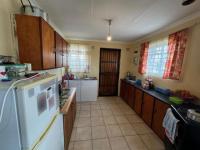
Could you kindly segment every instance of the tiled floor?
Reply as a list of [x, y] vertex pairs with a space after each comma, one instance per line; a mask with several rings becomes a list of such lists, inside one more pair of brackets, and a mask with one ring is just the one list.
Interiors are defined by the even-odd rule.
[[118, 97], [100, 97], [96, 102], [92, 102], [78, 103], [77, 106], [77, 114], [71, 139], [69, 147], [69, 150], [164, 150], [164, 146], [162, 142], [153, 132], [135, 113], [131, 108]]

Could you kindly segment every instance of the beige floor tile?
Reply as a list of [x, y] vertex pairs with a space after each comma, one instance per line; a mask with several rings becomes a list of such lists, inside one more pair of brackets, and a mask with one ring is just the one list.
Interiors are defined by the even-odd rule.
[[85, 110], [90, 111], [91, 108], [90, 105], [85, 105], [81, 106], [81, 110], [80, 108], [81, 112], [83, 110], [84, 111]]
[[74, 142], [74, 150], [92, 150], [92, 141], [88, 140], [90, 141], [82, 141]]
[[102, 114], [101, 110], [91, 110], [91, 117], [97, 116], [100, 117], [102, 116]]
[[95, 116], [93, 117], [91, 117], [91, 125], [94, 126], [100, 126], [105, 125], [103, 117], [100, 117], [96, 116], [98, 117]]
[[112, 125], [117, 124], [117, 122], [114, 116], [104, 116], [103, 118], [106, 125]]
[[111, 150], [110, 143], [109, 145], [109, 140], [107, 139], [96, 139], [98, 140], [93, 140], [93, 150]]
[[70, 142], [68, 148], [68, 150], [74, 150], [74, 142]]
[[76, 141], [83, 140], [90, 140], [91, 138], [91, 127], [80, 127], [82, 128], [77, 128], [76, 133]]
[[116, 119], [118, 124], [120, 124], [129, 123], [125, 116], [115, 116]]
[[105, 116], [112, 116], [113, 115], [111, 110], [102, 110], [102, 115]]
[[76, 127], [86, 127], [91, 126], [91, 118], [89, 117], [80, 117], [78, 120], [77, 125], [76, 123]]
[[90, 117], [90, 111], [88, 110], [81, 110], [79, 116], [80, 117]]
[[125, 110], [121, 112], [124, 114], [127, 115], [135, 115], [136, 113], [132, 110]]
[[91, 105], [91, 110], [100, 110], [100, 106], [95, 104], [96, 105]]
[[126, 140], [125, 141], [124, 137], [114, 137], [116, 138], [112, 138], [108, 139], [110, 140], [110, 142], [112, 150], [129, 150]]
[[92, 127], [92, 139], [98, 139], [103, 138], [107, 138], [107, 136], [106, 127], [104, 126], [94, 126], [96, 127]]
[[132, 125], [135, 130], [137, 134], [144, 134], [153, 133], [153, 131], [144, 123], [134, 123], [136, 124], [132, 124]]
[[109, 125], [105, 128], [107, 129], [107, 133], [109, 137], [117, 137], [122, 136], [122, 133], [119, 126], [117, 125]]
[[164, 146], [163, 142], [156, 136], [158, 135], [152, 134], [147, 134], [145, 135], [140, 135], [141, 138], [145, 144], [147, 146], [148, 150], [164, 150], [165, 149]]
[[135, 135], [136, 136], [127, 136], [125, 137], [130, 149], [133, 150], [147, 150], [147, 149], [145, 145], [142, 141], [139, 136]]
[[129, 124], [119, 124], [121, 130], [123, 135], [125, 136], [130, 135], [136, 135], [136, 131], [134, 129], [131, 124], [127, 123]]
[[143, 123], [143, 120], [137, 115], [125, 115], [125, 116], [128, 120], [130, 123]]
[[103, 110], [109, 110], [110, 109], [108, 105], [106, 104], [100, 104], [100, 109]]

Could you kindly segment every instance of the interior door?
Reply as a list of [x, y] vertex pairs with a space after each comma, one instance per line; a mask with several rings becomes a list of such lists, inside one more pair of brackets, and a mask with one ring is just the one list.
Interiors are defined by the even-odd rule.
[[99, 81], [99, 96], [117, 96], [118, 94], [118, 84], [119, 76], [120, 58], [121, 50], [119, 49], [115, 49], [101, 48], [100, 51], [100, 64]]

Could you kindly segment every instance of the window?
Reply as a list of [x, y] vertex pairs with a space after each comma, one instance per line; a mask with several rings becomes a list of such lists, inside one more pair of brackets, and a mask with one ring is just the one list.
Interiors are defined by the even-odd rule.
[[158, 41], [152, 42], [149, 45], [147, 61], [147, 65], [146, 70], [147, 75], [149, 75], [161, 77], [163, 76], [167, 59], [168, 55], [168, 38], [163, 39]]
[[68, 55], [68, 60], [69, 70], [74, 73], [78, 73], [89, 72], [90, 61], [89, 48], [87, 45], [71, 44], [69, 48]]

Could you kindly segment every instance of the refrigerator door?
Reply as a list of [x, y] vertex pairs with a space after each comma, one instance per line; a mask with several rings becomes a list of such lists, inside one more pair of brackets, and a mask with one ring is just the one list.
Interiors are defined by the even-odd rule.
[[[18, 122], [16, 106], [15, 95], [14, 90], [11, 90], [8, 95], [5, 105], [2, 122], [0, 124], [0, 149], [5, 150], [21, 150], [20, 136]], [[0, 83], [1, 84], [0, 89], [0, 109], [2, 108], [3, 98], [7, 89], [5, 84], [4, 83]]]
[[63, 116], [61, 115], [57, 115], [56, 119], [54, 120], [52, 124], [49, 128], [46, 133], [43, 137], [39, 143], [35, 148], [34, 150], [64, 150], [64, 144], [63, 127]]
[[36, 143], [36, 142], [41, 136], [44, 132], [51, 121], [53, 117], [57, 113], [56, 94], [55, 95], [56, 89], [55, 91], [56, 81], [54, 80], [49, 80], [48, 82], [46, 78], [45, 80], [47, 81], [40, 80], [44, 83], [38, 82], [33, 85], [34, 84], [26, 86], [28, 87], [23, 87], [23, 86], [17, 89], [16, 94], [17, 92], [17, 99], [19, 118], [20, 131], [21, 135], [22, 146], [22, 150], [27, 150], [32, 149]]

